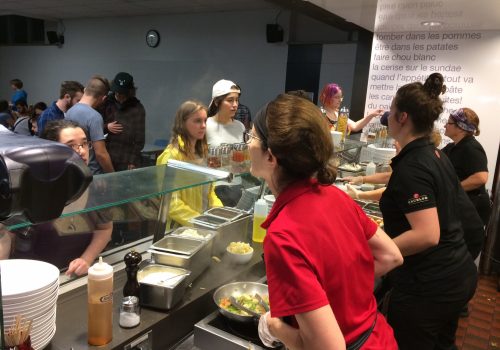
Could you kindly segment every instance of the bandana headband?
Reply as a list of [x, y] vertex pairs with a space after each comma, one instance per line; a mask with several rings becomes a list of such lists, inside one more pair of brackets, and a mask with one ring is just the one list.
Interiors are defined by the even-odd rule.
[[468, 119], [467, 119], [463, 109], [458, 109], [450, 114], [450, 116], [456, 123], [459, 128], [467, 132], [475, 132], [477, 128], [474, 124], [470, 123]]

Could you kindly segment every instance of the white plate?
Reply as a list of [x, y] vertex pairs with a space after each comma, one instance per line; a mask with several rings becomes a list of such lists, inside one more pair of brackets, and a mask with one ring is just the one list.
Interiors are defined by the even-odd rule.
[[58, 295], [59, 289], [59, 285], [56, 285], [49, 289], [30, 298], [30, 297], [26, 296], [21, 298], [17, 298], [14, 300], [11, 299], [7, 300], [3, 300], [3, 304], [4, 310], [14, 309], [27, 308], [34, 306], [32, 305], [37, 305], [45, 303], [49, 300]]
[[56, 327], [54, 327], [51, 333], [47, 334], [45, 338], [36, 339], [35, 337], [36, 343], [35, 341], [34, 343], [32, 339], [32, 347], [36, 350], [41, 350], [45, 348], [49, 343], [55, 334], [56, 330]]
[[22, 294], [18, 294], [7, 296], [3, 295], [1, 299], [8, 303], [15, 303], [22, 302], [38, 298], [50, 293], [55, 289], [59, 287], [59, 281], [57, 280], [50, 284], [35, 291], [29, 292]]
[[21, 259], [0, 260], [1, 275], [2, 275], [1, 281], [2, 295], [5, 297], [31, 295], [35, 292], [42, 290], [53, 284], [59, 277], [59, 269], [53, 265], [42, 261]]
[[[39, 327], [45, 323], [46, 322], [55, 317], [56, 309], [55, 305], [52, 309], [48, 310], [41, 314], [37, 315], [33, 317], [24, 317], [24, 319], [31, 319], [33, 323], [32, 324], [33, 329], [35, 329]], [[11, 326], [15, 325], [16, 320], [15, 316], [5, 317], [4, 315], [4, 327], [7, 328]]]
[[8, 309], [4, 308], [3, 312], [4, 318], [10, 317], [19, 314], [23, 315], [26, 318], [30, 318], [38, 316], [39, 314], [47, 312], [53, 308], [57, 301], [58, 295], [56, 294], [46, 300], [42, 302], [32, 305], [28, 307], [14, 308], [10, 308]]
[[46, 334], [51, 332], [52, 328], [54, 328], [56, 324], [56, 320], [55, 315], [53, 317], [48, 320], [45, 324], [38, 326], [37, 329], [32, 330], [31, 334], [34, 335], [36, 335], [38, 337]]

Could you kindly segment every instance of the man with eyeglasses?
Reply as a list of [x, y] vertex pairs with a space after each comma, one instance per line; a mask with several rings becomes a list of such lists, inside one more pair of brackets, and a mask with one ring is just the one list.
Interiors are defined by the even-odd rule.
[[90, 152], [89, 166], [93, 174], [97, 174], [113, 172], [114, 170], [110, 156], [106, 148], [104, 132], [104, 124], [102, 116], [96, 109], [103, 104], [107, 97], [110, 86], [106, 78], [96, 75], [89, 80], [84, 90], [84, 94], [79, 102], [69, 109], [66, 115], [66, 119], [74, 121], [78, 123], [88, 131], [90, 139], [94, 150]]

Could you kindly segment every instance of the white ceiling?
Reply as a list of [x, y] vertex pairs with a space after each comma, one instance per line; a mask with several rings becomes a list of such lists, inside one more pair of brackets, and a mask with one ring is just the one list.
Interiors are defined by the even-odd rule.
[[[443, 24], [439, 27], [433, 27], [432, 30], [500, 30], [500, 0], [348, 0], [290, 0], [290, 4], [307, 1], [341, 17], [370, 31], [384, 32], [391, 31], [427, 31], [429, 27], [423, 27], [421, 23], [425, 21], [438, 21]], [[15, 14], [30, 17], [46, 19], [67, 19], [82, 18], [172, 14], [181, 13], [235, 11], [269, 9], [279, 7], [271, 1], [261, 0], [82, 0], [5, 0], [0, 0], [0, 15]]]

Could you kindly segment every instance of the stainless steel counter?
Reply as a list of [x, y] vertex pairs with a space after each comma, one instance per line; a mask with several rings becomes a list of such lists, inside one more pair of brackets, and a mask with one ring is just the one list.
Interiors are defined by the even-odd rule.
[[[212, 299], [213, 292], [221, 285], [234, 281], [257, 281], [265, 275], [265, 269], [261, 256], [262, 246], [254, 244], [255, 253], [250, 263], [243, 265], [231, 265], [223, 255], [221, 262], [211, 261], [210, 267], [198, 278], [188, 288], [181, 302], [171, 310], [167, 312], [144, 308], [142, 309], [140, 326], [130, 329], [124, 329], [118, 326], [119, 305], [122, 295], [122, 290], [126, 277], [123, 270], [115, 274], [115, 283], [113, 315], [113, 339], [109, 344], [99, 347], [100, 350], [134, 348], [130, 344], [150, 332], [152, 349], [169, 349], [193, 331], [194, 324], [215, 310], [216, 306]], [[87, 344], [87, 300], [86, 285], [60, 296], [58, 302], [56, 327], [56, 334], [47, 348], [48, 350], [91, 349], [97, 348]]]

